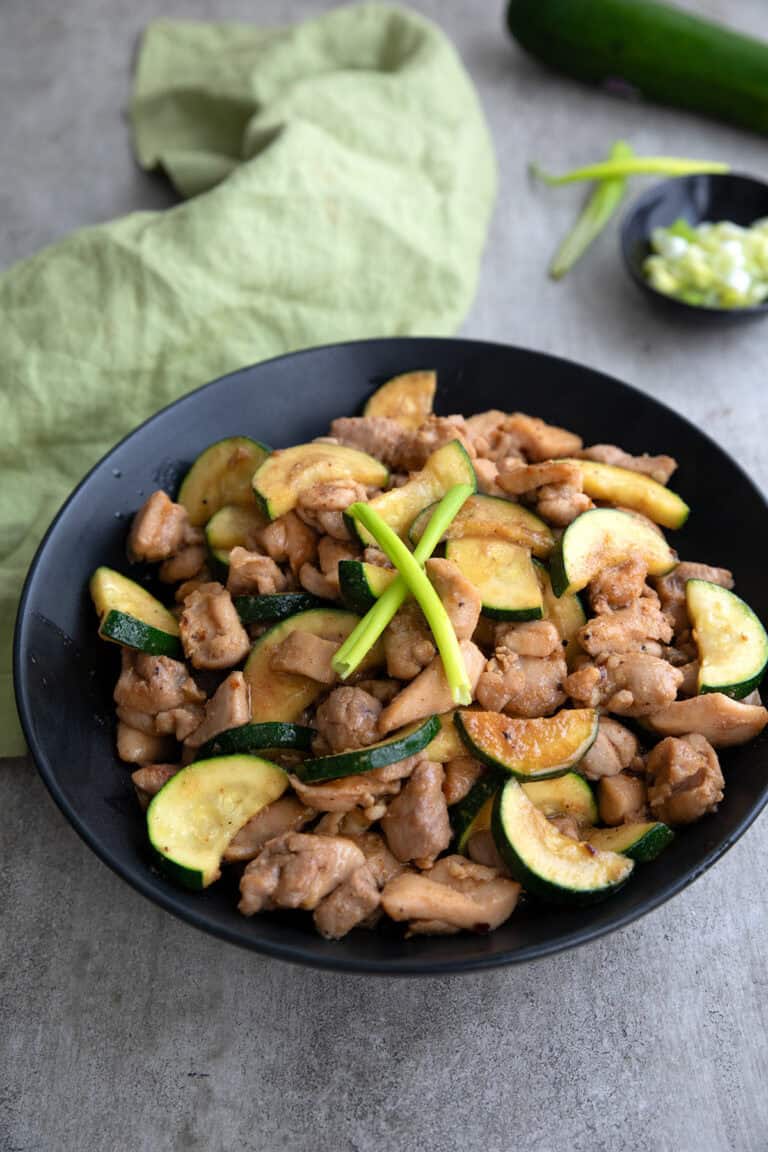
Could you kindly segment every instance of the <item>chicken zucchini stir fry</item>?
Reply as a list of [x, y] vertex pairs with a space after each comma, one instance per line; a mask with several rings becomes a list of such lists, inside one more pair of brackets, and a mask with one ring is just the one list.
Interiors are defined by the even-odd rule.
[[152, 845], [164, 869], [180, 883], [204, 889], [228, 870], [239, 879], [240, 911], [247, 916], [276, 909], [302, 909], [329, 940], [389, 919], [411, 935], [491, 931], [509, 919], [521, 899], [584, 903], [610, 895], [667, 846], [676, 829], [713, 813], [725, 796], [720, 751], [758, 736], [768, 718], [757, 691], [768, 660], [767, 634], [724, 568], [678, 559], [671, 534], [686, 521], [688, 507], [668, 485], [677, 463], [670, 456], [632, 455], [611, 444], [585, 446], [578, 435], [523, 413], [492, 410], [466, 417], [433, 415], [436, 375], [422, 370], [395, 378], [373, 393], [362, 416], [336, 418], [324, 438], [277, 451], [242, 435], [213, 444], [195, 461], [174, 500], [157, 490], [136, 514], [126, 545], [129, 564], [159, 566], [135, 578], [101, 567], [90, 581], [101, 637], [121, 646], [122, 669], [115, 688], [118, 756], [129, 765]]

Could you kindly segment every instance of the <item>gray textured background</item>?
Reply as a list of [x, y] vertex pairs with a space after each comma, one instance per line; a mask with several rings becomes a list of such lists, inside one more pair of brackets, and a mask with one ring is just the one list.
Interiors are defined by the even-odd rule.
[[[0, 762], [0, 1152], [305, 1152], [448, 1152], [654, 1149], [658, 1152], [763, 1152], [768, 1146], [766, 854], [768, 823], [764, 817], [714, 870], [660, 911], [600, 943], [526, 968], [460, 978], [392, 981], [311, 972], [244, 954], [195, 932], [143, 901], [96, 860], [59, 815], [28, 762]], [[740, 168], [768, 175], [765, 141], [677, 113], [618, 102], [547, 75], [518, 55], [501, 31], [501, 4], [478, 0], [420, 0], [414, 6], [435, 17], [455, 40], [478, 87], [496, 141], [502, 182], [478, 296], [464, 332], [557, 352], [616, 374], [665, 400], [706, 427], [768, 488], [764, 435], [768, 410], [766, 324], [702, 333], [650, 312], [619, 268], [615, 233], [561, 286], [543, 275], [554, 239], [571, 223], [581, 193], [530, 189], [524, 167], [533, 156], [559, 169], [598, 156], [615, 137], [626, 136], [638, 150], [727, 159]], [[138, 172], [131, 157], [124, 113], [137, 34], [150, 18], [162, 16], [283, 22], [323, 10], [328, 5], [294, 0], [0, 0], [0, 265], [4, 266], [78, 226], [172, 201], [163, 183]], [[692, 6], [768, 38], [766, 0], [702, 0]]]

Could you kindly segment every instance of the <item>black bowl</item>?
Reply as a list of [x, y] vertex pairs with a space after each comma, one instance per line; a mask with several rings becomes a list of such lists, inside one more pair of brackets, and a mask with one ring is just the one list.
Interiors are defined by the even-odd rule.
[[731, 309], [694, 305], [667, 295], [652, 287], [643, 273], [643, 262], [652, 252], [650, 237], [654, 227], [668, 227], [681, 217], [694, 227], [706, 221], [714, 223], [727, 220], [745, 227], [768, 215], [768, 184], [748, 176], [737, 174], [700, 174], [671, 179], [650, 188], [633, 203], [622, 221], [620, 237], [624, 262], [631, 277], [648, 297], [690, 317], [697, 317], [703, 320], [728, 320], [754, 318], [768, 313], [768, 301], [748, 307]]
[[339, 943], [323, 941], [297, 913], [243, 918], [236, 912], [236, 883], [226, 878], [200, 895], [180, 889], [154, 868], [128, 768], [115, 758], [112, 692], [119, 662], [116, 648], [99, 641], [87, 589], [90, 573], [100, 564], [123, 567], [126, 530], [133, 512], [156, 486], [172, 490], [192, 459], [214, 439], [242, 432], [282, 447], [324, 433], [332, 417], [356, 412], [373, 388], [392, 375], [417, 367], [434, 367], [439, 371], [438, 411], [472, 413], [492, 407], [526, 410], [580, 432], [587, 442], [619, 441], [628, 451], [672, 452], [681, 462], [675, 485], [694, 508], [689, 523], [675, 538], [682, 556], [732, 567], [741, 593], [764, 619], [768, 617], [768, 588], [753, 545], [768, 532], [767, 503], [749, 478], [713, 441], [673, 411], [626, 385], [583, 366], [530, 351], [466, 340], [390, 339], [331, 346], [294, 354], [243, 370], [184, 397], [133, 432], [91, 471], [55, 519], [31, 567], [21, 604], [15, 642], [15, 671], [18, 705], [27, 740], [42, 777], [65, 816], [104, 862], [151, 900], [198, 927], [237, 944], [281, 958], [335, 969], [395, 974], [461, 971], [525, 961], [583, 943], [633, 921], [682, 889], [718, 859], [748, 827], [768, 799], [768, 736], [723, 755], [728, 784], [721, 810], [681, 833], [657, 861], [639, 867], [628, 885], [612, 899], [585, 910], [524, 906], [495, 934], [405, 939], [398, 933], [356, 931]]

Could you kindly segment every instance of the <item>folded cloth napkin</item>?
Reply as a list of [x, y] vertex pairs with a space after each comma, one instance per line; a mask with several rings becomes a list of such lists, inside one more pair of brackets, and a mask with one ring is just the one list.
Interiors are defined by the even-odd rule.
[[186, 202], [162, 213], [143, 212], [78, 232], [0, 276], [0, 477], [0, 755], [21, 754], [24, 746], [12, 699], [10, 644], [19, 591], [35, 547], [62, 500], [91, 464], [133, 426], [182, 393], [241, 366], [300, 347], [366, 336], [451, 333], [471, 303], [495, 189], [495, 165], [491, 141], [473, 88], [451, 44], [435, 26], [405, 8], [368, 4], [338, 9], [297, 27], [268, 30], [234, 24], [155, 23], [146, 30], [138, 62], [132, 111], [136, 151], [142, 167], [162, 167]]

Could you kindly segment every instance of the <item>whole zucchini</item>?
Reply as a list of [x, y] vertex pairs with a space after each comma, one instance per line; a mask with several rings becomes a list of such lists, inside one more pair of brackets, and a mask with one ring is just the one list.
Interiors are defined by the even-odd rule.
[[768, 132], [768, 44], [653, 0], [509, 0], [506, 17], [510, 33], [526, 51], [551, 67], [586, 82], [610, 86], [629, 85], [651, 100], [700, 112], [763, 133]]

